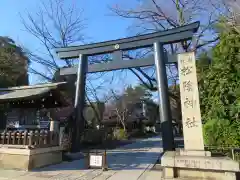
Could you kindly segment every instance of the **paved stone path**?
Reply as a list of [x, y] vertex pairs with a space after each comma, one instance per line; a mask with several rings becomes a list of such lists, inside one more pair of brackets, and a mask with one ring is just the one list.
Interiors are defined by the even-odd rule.
[[123, 146], [114, 150], [107, 151], [107, 158], [109, 170], [104, 172], [99, 169], [84, 169], [84, 160], [77, 160], [70, 162], [64, 162], [60, 164], [50, 166], [33, 171], [29, 172], [9, 170], [0, 170], [0, 180], [93, 180], [106, 180], [104, 179], [113, 180], [150, 180], [161, 179], [161, 172], [157, 171], [149, 171], [154, 165], [159, 158], [162, 151], [160, 137], [147, 138], [149, 139], [138, 140], [137, 142]]

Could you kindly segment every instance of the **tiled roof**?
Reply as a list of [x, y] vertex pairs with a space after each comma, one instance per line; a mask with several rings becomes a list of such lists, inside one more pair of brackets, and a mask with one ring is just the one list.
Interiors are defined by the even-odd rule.
[[66, 82], [62, 82], [60, 83], [42, 84], [41, 85], [27, 86], [14, 87], [6, 88], [0, 88], [0, 102], [6, 100], [16, 100], [18, 99], [31, 97], [38, 96], [50, 91], [50, 90], [55, 89], [60, 85], [62, 84], [66, 84]]

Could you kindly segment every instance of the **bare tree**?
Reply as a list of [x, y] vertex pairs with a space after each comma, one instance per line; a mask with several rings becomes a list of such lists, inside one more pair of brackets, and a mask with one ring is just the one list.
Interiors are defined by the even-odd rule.
[[[196, 21], [201, 21], [201, 26], [199, 31], [196, 35], [194, 42], [192, 40], [187, 44], [182, 44], [185, 50], [192, 49], [198, 49], [216, 41], [218, 36], [214, 36], [206, 38], [206, 33], [212, 32], [212, 28], [214, 24], [218, 21], [219, 16], [219, 9], [214, 8], [213, 5], [217, 4], [217, 0], [211, 3], [205, 0], [201, 1], [195, 0], [172, 0], [168, 1], [156, 0], [149, 0], [145, 1], [140, 1], [139, 5], [135, 8], [126, 8], [128, 7], [120, 8], [118, 5], [110, 9], [117, 15], [127, 19], [132, 19], [134, 24], [129, 28], [134, 29], [135, 34], [141, 34], [169, 29], [170, 28], [174, 28]], [[175, 52], [177, 49], [177, 47], [171, 47], [171, 51]]]
[[[212, 1], [205, 0], [201, 1], [195, 0], [171, 0], [167, 1], [159, 0], [149, 0], [145, 1], [137, 1], [139, 2], [137, 6], [132, 8], [126, 7], [121, 7], [118, 5], [109, 8], [116, 15], [129, 20], [132, 20], [133, 24], [129, 28], [130, 32], [136, 35], [160, 31], [166, 30], [170, 28], [174, 28], [191, 23], [199, 20], [201, 24], [198, 32], [194, 37], [192, 41], [184, 42], [178, 44], [174, 44], [169, 46], [165, 46], [165, 50], [170, 54], [173, 54], [177, 52], [193, 50], [201, 50], [217, 42], [219, 38], [217, 33], [214, 30], [215, 23], [218, 22], [220, 15], [225, 13], [225, 3], [221, 0], [210, 0]], [[176, 63], [174, 64], [167, 65], [167, 72], [168, 78], [171, 82], [171, 86], [169, 89], [170, 100], [174, 102], [174, 106], [177, 111], [181, 113], [180, 95], [178, 85], [178, 67]], [[157, 90], [156, 83], [155, 72], [154, 68], [133, 68], [129, 70], [140, 79], [140, 81], [148, 88], [153, 91]], [[136, 53], [128, 53], [126, 58], [132, 59], [136, 58]], [[140, 52], [143, 57], [152, 53], [152, 49], [148, 49], [148, 52]], [[179, 120], [181, 120], [181, 114], [179, 114]]]
[[[21, 14], [21, 19], [26, 31], [28, 32], [36, 38], [40, 44], [40, 48], [38, 50], [30, 49], [26, 49], [27, 54], [31, 62], [30, 73], [39, 77], [44, 81], [65, 81], [67, 78], [59, 77], [59, 69], [62, 67], [71, 67], [77, 65], [76, 59], [67, 59], [61, 60], [55, 55], [54, 49], [60, 47], [66, 47], [74, 45], [84, 44], [86, 40], [84, 31], [86, 27], [85, 20], [83, 16], [83, 10], [79, 8], [73, 2], [72, 0], [72, 4], [64, 0], [51, 0], [47, 1], [41, 0], [40, 5], [36, 13], [31, 13]], [[103, 77], [104, 73], [95, 73], [87, 76], [87, 88], [86, 86], [87, 95], [97, 99], [94, 100], [98, 102], [97, 96], [92, 96], [92, 94], [96, 94], [97, 89], [101, 89], [104, 85], [98, 83], [97, 87], [93, 86], [91, 81], [97, 81]], [[89, 59], [89, 63], [95, 63], [104, 62], [108, 60], [108, 56], [104, 55], [98, 55], [100, 56], [90, 57]], [[73, 87], [69, 88], [71, 92], [68, 92], [73, 96], [75, 92], [73, 83]], [[72, 81], [75, 81], [76, 76], [73, 75], [68, 78]], [[87, 100], [91, 100], [93, 99], [87, 96]]]
[[109, 94], [108, 95], [108, 102], [106, 106], [104, 116], [105, 114], [105, 123], [107, 119], [108, 120], [111, 121], [111, 120], [115, 121], [111, 123], [116, 123], [120, 124], [124, 131], [126, 132], [127, 128], [127, 123], [133, 122], [132, 120], [136, 121], [134, 120], [140, 121], [140, 119], [144, 117], [143, 110], [143, 102], [148, 101], [149, 101], [152, 96], [152, 94], [147, 90], [141, 86], [137, 86], [133, 87], [130, 86], [125, 89], [124, 87], [124, 91], [120, 93], [117, 92], [113, 89], [111, 89]]
[[[30, 73], [32, 73], [40, 76], [46, 80], [51, 81], [55, 72], [62, 66], [66, 66], [69, 67], [74, 65], [73, 60], [65, 60], [60, 62], [53, 52], [54, 48], [61, 47], [65, 47], [76, 44], [83, 43], [84, 41], [84, 35], [83, 31], [86, 27], [84, 23], [83, 14], [83, 10], [76, 7], [74, 3], [70, 6], [66, 5], [66, 1], [62, 0], [49, 0], [47, 3], [42, 0], [40, 4], [38, 12], [34, 13], [27, 12], [26, 16], [21, 14], [22, 22], [27, 32], [28, 32], [32, 35], [40, 42], [41, 46], [40, 50], [32, 50], [34, 49], [27, 50], [30, 59], [33, 63], [37, 65], [37, 68], [33, 67], [30, 67]], [[46, 72], [43, 72], [43, 68], [45, 68]]]
[[240, 34], [240, 1], [234, 0], [228, 0], [227, 2], [226, 0], [227, 6], [229, 9], [229, 13], [225, 21], [225, 22], [222, 23], [223, 26], [224, 24], [226, 28], [232, 27], [230, 28], [232, 28], [237, 32]]
[[[194, 41], [184, 42], [181, 44], [171, 45], [170, 47], [166, 47], [166, 50], [170, 53], [175, 53], [180, 50], [188, 51], [189, 50], [196, 50], [202, 48], [215, 42], [218, 40], [218, 36], [214, 34], [213, 25], [218, 21], [220, 8], [216, 9], [214, 5], [219, 4], [219, 1], [217, 0], [211, 3], [205, 0], [200, 2], [197, 0], [186, 1], [178, 0], [165, 1], [159, 0], [149, 0], [145, 1], [141, 1], [137, 7], [133, 8], [126, 8], [128, 7], [120, 8], [118, 5], [110, 8], [112, 12], [116, 15], [124, 18], [133, 20], [134, 23], [130, 29], [134, 29], [135, 34], [142, 34], [146, 33], [159, 31], [166, 30], [170, 28], [174, 28], [196, 21], [200, 21], [201, 23], [200, 29], [194, 38]], [[178, 81], [176, 72], [176, 67], [172, 65], [168, 67], [168, 74], [173, 81]], [[155, 81], [155, 79], [142, 72], [140, 69], [134, 69], [138, 72], [134, 72], [131, 70], [135, 75], [140, 73], [147, 80], [149, 87], [152, 87], [151, 80]], [[211, 38], [208, 34], [212, 34]], [[135, 58], [134, 56], [129, 58]], [[147, 85], [146, 83], [143, 84]]]
[[[76, 76], [64, 77], [59, 76], [59, 69], [62, 67], [71, 67], [77, 65], [76, 59], [68, 59], [60, 60], [55, 54], [54, 49], [60, 47], [66, 47], [75, 45], [84, 44], [86, 40], [86, 37], [84, 31], [86, 27], [85, 20], [83, 16], [83, 10], [79, 8], [75, 3], [63, 0], [41, 0], [40, 5], [37, 12], [32, 13], [28, 12], [25, 14], [21, 14], [21, 19], [26, 31], [32, 35], [40, 43], [40, 48], [36, 50], [32, 49], [25, 49], [31, 62], [30, 73], [36, 75], [44, 81], [65, 81], [67, 79], [74, 83], [72, 83], [65, 95], [72, 96], [71, 101], [74, 97], [75, 92], [74, 81], [76, 80]], [[105, 86], [101, 83], [95, 83], [95, 87], [91, 85], [92, 81], [97, 81], [103, 78], [104, 73], [87, 74], [86, 97], [94, 111], [96, 118], [100, 121], [99, 113], [91, 101], [99, 102], [98, 98], [96, 95], [98, 90]], [[69, 116], [69, 123], [65, 125], [69, 131], [69, 137], [71, 140], [76, 119], [73, 118], [73, 112]], [[105, 55], [94, 57], [89, 57], [89, 63], [107, 61], [108, 57]], [[72, 111], [73, 107], [71, 103], [69, 111]], [[87, 124], [86, 119], [84, 119], [86, 126]]]
[[124, 99], [122, 95], [118, 95], [114, 90], [111, 90], [111, 99], [112, 101], [108, 107], [107, 111], [109, 117], [110, 116], [115, 116], [118, 123], [119, 122], [121, 124], [124, 131], [125, 133], [126, 131], [126, 123], [129, 117], [130, 111], [128, 102]]
[[124, 132], [126, 132], [126, 122], [128, 114], [128, 110], [125, 105], [126, 104], [122, 104], [122, 108], [121, 109], [117, 107], [115, 107], [115, 112], [117, 116], [118, 121], [122, 124]]

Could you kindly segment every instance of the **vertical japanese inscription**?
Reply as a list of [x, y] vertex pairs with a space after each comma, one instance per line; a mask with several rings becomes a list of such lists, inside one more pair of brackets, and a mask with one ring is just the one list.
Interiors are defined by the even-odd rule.
[[182, 85], [183, 83], [183, 87], [184, 91], [192, 92], [193, 90], [193, 83], [192, 82], [188, 80], [189, 81], [183, 81]]
[[196, 70], [195, 57], [195, 53], [193, 52], [189, 52], [187, 53], [179, 54], [178, 57], [178, 66], [179, 70], [180, 88], [181, 97], [182, 115], [183, 127], [184, 135], [184, 139], [185, 149], [190, 150], [204, 150], [203, 138], [202, 129], [201, 115], [200, 113], [199, 96], [197, 78]]

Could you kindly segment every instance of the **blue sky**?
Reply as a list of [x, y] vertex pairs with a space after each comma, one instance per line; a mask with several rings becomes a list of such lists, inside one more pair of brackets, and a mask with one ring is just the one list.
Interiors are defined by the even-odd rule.
[[[113, 5], [119, 2], [118, 0], [106, 0], [102, 1], [90, 0], [84, 0], [80, 1], [74, 0], [69, 0], [69, 2], [76, 1], [75, 4], [84, 10], [84, 17], [87, 19], [86, 24], [87, 24], [86, 35], [95, 41], [102, 41], [124, 37], [126, 36], [126, 29], [131, 23], [115, 16], [110, 16], [110, 12], [107, 6], [109, 5]], [[21, 1], [17, 0], [1, 0], [0, 10], [1, 14], [0, 18], [1, 22], [0, 35], [2, 36], [6, 35], [12, 37], [16, 42], [20, 42], [27, 46], [31, 46], [35, 43], [31, 41], [34, 39], [26, 32], [24, 32], [24, 28], [21, 22], [21, 17], [20, 19], [19, 13], [23, 14], [27, 11], [31, 13], [32, 12], [37, 12], [39, 4], [39, 0], [25, 0]]]
[[[86, 20], [85, 23], [87, 27], [83, 33], [88, 37], [86, 41], [92, 41], [96, 42], [103, 41], [125, 37], [127, 36], [127, 27], [132, 23], [116, 16], [112, 16], [110, 11], [109, 11], [108, 7], [116, 4], [120, 4], [120, 0], [106, 0], [102, 1], [90, 0], [84, 0], [80, 1], [76, 0], [69, 0], [69, 4], [70, 3], [74, 2], [76, 6], [77, 6], [84, 10], [83, 16]], [[1, 14], [0, 18], [1, 24], [0, 32], [0, 36], [8, 36], [16, 41], [17, 44], [20, 44], [29, 49], [38, 49], [40, 45], [36, 39], [31, 35], [25, 31], [19, 14], [25, 15], [27, 11], [31, 13], [37, 12], [40, 4], [39, 0], [25, 0], [21, 1], [17, 0], [1, 0], [0, 10]], [[30, 83], [35, 83], [36, 79], [35, 76], [30, 76]], [[47, 0], [44, 1], [47, 2]]]
[[[110, 15], [111, 13], [108, 8], [108, 6], [113, 6], [117, 4], [130, 7], [136, 7], [136, 3], [141, 1], [104, 0], [66, 0], [64, 1], [70, 3], [74, 2], [77, 7], [84, 10], [83, 16], [86, 20], [85, 23], [87, 27], [84, 31], [84, 35], [88, 37], [87, 41], [96, 42], [104, 41], [109, 40], [121, 38], [125, 37], [129, 35], [129, 31], [127, 29], [133, 22], [116, 16]], [[25, 31], [19, 14], [26, 15], [26, 12], [33, 13], [38, 11], [40, 3], [40, 0], [1, 0], [0, 9], [1, 14], [0, 19], [1, 24], [0, 29], [0, 36], [8, 36], [14, 40], [15, 40], [17, 44], [20, 44], [28, 49], [39, 49], [40, 44], [38, 42], [32, 35]], [[125, 81], [126, 84], [123, 84], [119, 81], [115, 82], [114, 86], [119, 87], [121, 89], [127, 86], [127, 84], [136, 84], [138, 81], [136, 77], [130, 73], [125, 73], [122, 77]], [[32, 84], [37, 82], [35, 76], [30, 76], [30, 83]], [[48, 2], [48, 0], [44, 0], [42, 1]], [[116, 75], [119, 76], [120, 72]]]
[[[86, 41], [97, 42], [115, 39], [126, 37], [129, 33], [128, 34], [127, 28], [131, 25], [132, 21], [127, 21], [119, 17], [111, 15], [111, 11], [109, 11], [108, 6], [112, 6], [117, 4], [124, 5], [122, 1], [118, 0], [106, 0], [102, 1], [96, 0], [68, 0], [70, 1], [65, 1], [70, 3], [74, 2], [76, 6], [84, 10], [83, 17], [86, 19], [85, 23], [87, 28], [84, 30], [84, 34], [88, 37]], [[1, 14], [0, 19], [1, 24], [0, 31], [0, 36], [8, 36], [14, 40], [18, 44], [20, 44], [30, 50], [39, 49], [41, 45], [38, 42], [32, 35], [25, 31], [21, 19], [20, 14], [24, 16], [27, 12], [34, 13], [38, 11], [40, 4], [40, 0], [1, 0], [0, 10]], [[134, 84], [138, 83], [137, 78], [130, 73], [117, 73], [117, 75], [122, 74], [120, 79], [125, 79], [124, 85], [119, 81], [115, 82], [116, 87], [119, 86], [119, 90], [121, 90], [129, 84], [135, 85]], [[29, 80], [31, 84], [38, 83], [38, 77], [30, 75]], [[127, 6], [134, 6], [134, 3], [130, 4], [129, 1], [124, 1], [128, 3]], [[48, 2], [48, 0], [43, 1]]]

